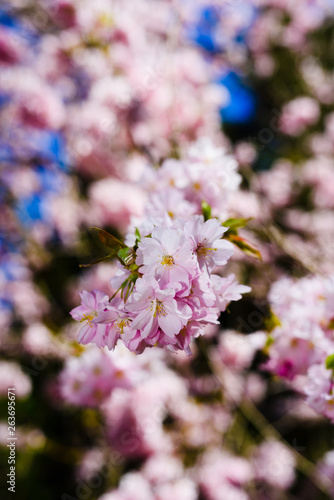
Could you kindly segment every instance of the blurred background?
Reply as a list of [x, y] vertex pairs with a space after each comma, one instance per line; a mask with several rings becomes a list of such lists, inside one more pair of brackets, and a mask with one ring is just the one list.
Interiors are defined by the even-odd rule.
[[[326, 279], [334, 270], [334, 2], [330, 0], [212, 0], [33, 0], [13, 0], [0, 6], [0, 352], [0, 436], [1, 498], [12, 498], [7, 484], [8, 460], [7, 388], [16, 387], [16, 499], [169, 500], [334, 499], [334, 448], [333, 413], [306, 404], [302, 380], [292, 386], [285, 371], [267, 366], [272, 332], [279, 324], [275, 307], [281, 301], [268, 292], [278, 280], [293, 280], [278, 293], [284, 297], [292, 282], [302, 284], [288, 299], [302, 302], [297, 314], [305, 319], [315, 305], [307, 300], [316, 286], [305, 287], [303, 279]], [[150, 189], [148, 172], [156, 171], [167, 158], [182, 159], [191, 145], [204, 136], [236, 157], [242, 181], [226, 208], [231, 217], [253, 218], [241, 234], [261, 251], [262, 262], [236, 250], [228, 269], [253, 290], [221, 315], [221, 327], [196, 340], [191, 357], [154, 348], [136, 357], [118, 346], [112, 354], [92, 346], [85, 348], [76, 342], [78, 329], [68, 312], [80, 302], [79, 291], [97, 288], [112, 296], [110, 279], [117, 269], [113, 261], [86, 268], [79, 267], [106, 253], [90, 226], [102, 227], [122, 239], [131, 220], [142, 215]]]

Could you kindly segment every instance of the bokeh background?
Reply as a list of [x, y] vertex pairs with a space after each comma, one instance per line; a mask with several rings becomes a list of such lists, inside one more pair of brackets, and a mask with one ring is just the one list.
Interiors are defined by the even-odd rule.
[[[7, 387], [16, 387], [16, 498], [22, 500], [90, 499], [109, 500], [166, 500], [329, 499], [334, 497], [334, 433], [329, 410], [318, 412], [304, 401], [303, 382], [291, 386], [286, 372], [264, 369], [271, 343], [262, 339], [277, 327], [274, 296], [267, 294], [276, 280], [289, 279], [276, 302], [288, 294], [291, 283], [302, 283], [287, 300], [299, 299], [302, 307], [290, 313], [305, 317], [315, 305], [307, 300], [319, 279], [326, 279], [334, 270], [334, 2], [330, 0], [212, 0], [53, 0], [13, 0], [0, 6], [0, 307], [0, 414], [1, 498], [12, 498], [6, 484], [8, 470]], [[147, 170], [156, 170], [168, 158], [181, 159], [190, 146], [204, 136], [236, 156], [243, 182], [226, 207], [231, 217], [253, 218], [241, 234], [261, 251], [262, 262], [236, 250], [228, 269], [253, 290], [221, 315], [221, 327], [196, 340], [191, 357], [154, 348], [137, 357], [118, 347], [111, 355], [94, 346], [85, 348], [75, 341], [78, 329], [68, 312], [79, 303], [79, 290], [99, 288], [112, 296], [110, 280], [116, 269], [113, 261], [85, 269], [78, 267], [106, 253], [90, 226], [102, 227], [122, 239], [132, 218], [142, 215], [150, 188]], [[314, 279], [309, 289], [304, 279]]]

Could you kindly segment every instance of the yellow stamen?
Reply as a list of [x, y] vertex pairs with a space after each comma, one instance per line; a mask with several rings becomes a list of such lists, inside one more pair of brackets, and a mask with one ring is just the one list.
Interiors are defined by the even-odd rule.
[[97, 316], [97, 312], [95, 311], [92, 313], [83, 315], [82, 319], [79, 321], [82, 322], [87, 321], [89, 325], [91, 328], [93, 327], [92, 322], [93, 318]]
[[117, 321], [116, 321], [114, 326], [117, 332], [121, 334], [125, 333], [124, 332], [124, 328], [128, 326], [130, 322], [130, 319], [128, 318], [123, 318]]
[[120, 379], [124, 378], [124, 371], [120, 369], [119, 369], [115, 371], [114, 375], [116, 379]]
[[151, 301], [151, 305], [146, 309], [152, 310], [153, 314], [154, 319], [157, 315], [160, 316], [166, 316], [167, 314], [167, 312], [166, 312], [162, 301], [156, 300], [155, 310], [154, 307], [154, 301]]
[[101, 401], [103, 400], [105, 396], [104, 392], [100, 389], [95, 389], [93, 392], [95, 400], [97, 401]]
[[198, 255], [202, 257], [211, 256], [213, 255], [214, 251], [217, 251], [217, 248], [201, 246], [201, 244], [197, 249], [197, 251]]
[[72, 387], [74, 391], [79, 391], [81, 389], [82, 385], [83, 384], [79, 381], [77, 380], [73, 383]]
[[169, 269], [173, 267], [175, 263], [173, 257], [165, 254], [162, 257], [161, 264], [165, 266]]
[[156, 302], [156, 309], [155, 313], [159, 316], [166, 316], [167, 314], [164, 307], [163, 302], [162, 302], [158, 300]]
[[299, 344], [299, 339], [297, 338], [293, 338], [290, 340], [290, 344], [292, 348], [296, 348]]

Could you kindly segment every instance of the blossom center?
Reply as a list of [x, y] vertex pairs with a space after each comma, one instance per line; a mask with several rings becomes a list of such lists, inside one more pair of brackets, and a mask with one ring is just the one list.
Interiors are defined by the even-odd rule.
[[217, 250], [217, 248], [202, 246], [203, 245], [199, 245], [198, 249], [197, 247], [197, 252], [200, 257], [212, 256], [215, 250], [216, 252]]
[[73, 383], [72, 387], [74, 391], [78, 391], [80, 390], [82, 386], [82, 382], [81, 382], [77, 380]]
[[153, 315], [153, 317], [160, 316], [166, 316], [167, 314], [167, 313], [164, 306], [162, 301], [158, 300], [156, 300], [155, 306], [155, 310], [154, 307], [154, 301], [151, 301], [151, 304], [149, 308], [152, 312], [154, 310]]
[[173, 257], [169, 255], [165, 254], [162, 257], [161, 264], [165, 266], [169, 269], [173, 267], [175, 263]]
[[123, 318], [115, 322], [115, 328], [118, 333], [123, 334], [124, 332], [124, 328], [128, 326], [130, 322], [130, 319], [128, 318]]
[[162, 301], [157, 300], [156, 303], [156, 309], [155, 313], [159, 316], [166, 316], [167, 313], [166, 312]]
[[96, 312], [94, 312], [87, 314], [83, 315], [82, 319], [80, 320], [81, 322], [86, 321], [87, 321], [91, 328], [92, 327], [94, 326], [91, 323], [95, 316], [96, 318], [97, 314]]

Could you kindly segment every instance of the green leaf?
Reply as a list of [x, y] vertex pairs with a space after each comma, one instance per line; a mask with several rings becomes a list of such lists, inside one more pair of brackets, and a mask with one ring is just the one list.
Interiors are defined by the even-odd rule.
[[228, 227], [227, 233], [226, 231], [225, 236], [229, 234], [232, 234], [237, 235], [238, 233], [238, 229], [246, 226], [249, 221], [253, 219], [251, 218], [246, 218], [248, 219], [242, 218], [231, 218], [222, 223], [223, 227]]
[[329, 369], [333, 369], [334, 371], [334, 354], [330, 355], [326, 358], [326, 368]]
[[266, 341], [265, 347], [269, 347], [274, 343], [274, 339], [273, 337], [269, 335]]
[[135, 228], [136, 244], [141, 241], [141, 236], [139, 231], [137, 227]]
[[202, 212], [205, 221], [209, 220], [211, 217], [211, 206], [209, 204], [204, 201], [203, 200], [201, 204], [202, 208]]
[[226, 232], [225, 235], [226, 239], [227, 239], [233, 243], [242, 251], [247, 255], [259, 260], [262, 261], [262, 258], [260, 253], [258, 249], [257, 249], [248, 242], [243, 238], [237, 235], [232, 234], [228, 234], [226, 238]]
[[122, 264], [126, 266], [130, 266], [134, 261], [134, 252], [132, 248], [126, 247], [119, 250], [118, 249], [117, 256], [119, 260], [120, 260]]
[[113, 256], [115, 255], [111, 254], [110, 255], [103, 257], [92, 262], [88, 264], [79, 264], [79, 267], [83, 267], [83, 268], [92, 266], [102, 262], [105, 262], [115, 257]]
[[119, 249], [124, 248], [127, 246], [118, 239], [106, 231], [100, 228], [94, 227], [91, 228], [95, 230], [96, 230], [102, 243], [108, 248], [112, 249], [114, 254], [116, 255]]
[[271, 311], [270, 316], [264, 319], [264, 324], [266, 329], [269, 333], [273, 331], [277, 326], [281, 326], [281, 324], [278, 317]]
[[268, 335], [266, 342], [262, 350], [264, 354], [269, 355], [269, 351], [270, 347], [274, 342], [274, 338], [270, 335]]
[[129, 270], [131, 271], [131, 274], [138, 277], [140, 273], [139, 273], [138, 269], [139, 271], [140, 266], [138, 266], [135, 262], [133, 263], [129, 266]]
[[[129, 250], [127, 246], [115, 237], [106, 231], [100, 228], [92, 227], [92, 229], [96, 230], [102, 243], [112, 251], [108, 255], [96, 260], [89, 264], [82, 264], [78, 267], [89, 267], [96, 264], [110, 260], [118, 256], [118, 252], [123, 249]], [[120, 257], [121, 263], [123, 263], [122, 257]]]
[[229, 228], [224, 234], [224, 238], [230, 241], [240, 248], [245, 254], [257, 259], [262, 260], [261, 254], [258, 249], [250, 244], [247, 240], [242, 237], [238, 235], [238, 229], [246, 226], [247, 224], [253, 218], [231, 218], [222, 223], [222, 226]]

